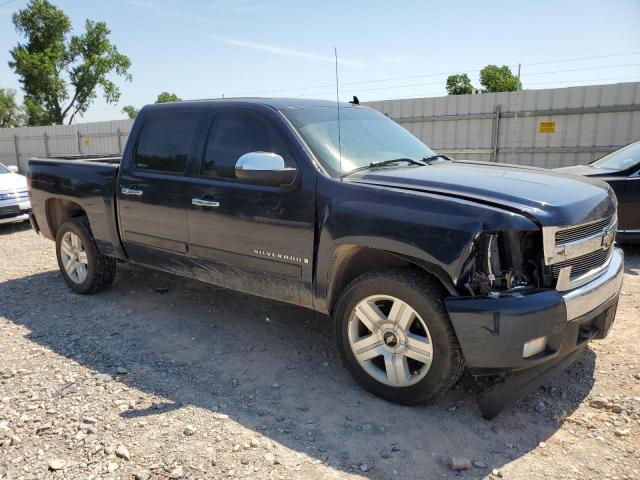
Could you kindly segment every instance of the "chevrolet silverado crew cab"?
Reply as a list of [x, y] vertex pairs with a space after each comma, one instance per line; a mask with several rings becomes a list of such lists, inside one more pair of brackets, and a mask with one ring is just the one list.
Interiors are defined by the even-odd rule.
[[616, 229], [616, 198], [605, 182], [558, 172], [493, 163], [455, 161], [437, 154], [385, 115], [361, 105], [290, 99], [231, 99], [187, 102], [146, 106], [137, 116], [121, 158], [33, 159], [28, 163], [33, 228], [54, 241], [61, 275], [72, 290], [85, 294], [105, 289], [114, 281], [117, 261], [130, 262], [251, 294], [295, 304], [335, 316], [337, 347], [349, 372], [368, 390], [388, 400], [409, 404], [431, 399], [450, 389], [466, 367], [474, 375], [503, 375], [498, 390], [511, 382], [511, 390], [486, 398], [483, 410], [490, 417], [510, 395], [523, 395], [576, 358], [590, 339], [606, 337], [614, 319], [623, 276], [623, 254], [614, 241]]

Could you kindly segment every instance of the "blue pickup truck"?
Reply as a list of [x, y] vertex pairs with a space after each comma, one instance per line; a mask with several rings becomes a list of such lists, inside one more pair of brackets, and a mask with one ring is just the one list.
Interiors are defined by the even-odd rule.
[[337, 347], [349, 372], [369, 391], [391, 401], [411, 404], [431, 399], [450, 389], [466, 368], [474, 375], [500, 375], [504, 380], [480, 395], [482, 414], [493, 417], [508, 400], [527, 393], [574, 360], [591, 339], [605, 338], [614, 320], [623, 274], [623, 253], [616, 245], [617, 202], [611, 188], [603, 182], [551, 171], [500, 164], [453, 160], [437, 154], [388, 117], [362, 105], [295, 99], [225, 99], [154, 105], [143, 108], [133, 125], [122, 157], [74, 159], [33, 159], [28, 163], [33, 229], [55, 241], [61, 275], [73, 291], [84, 294], [107, 289], [115, 279], [117, 261], [130, 262], [251, 294], [300, 305], [335, 317]]

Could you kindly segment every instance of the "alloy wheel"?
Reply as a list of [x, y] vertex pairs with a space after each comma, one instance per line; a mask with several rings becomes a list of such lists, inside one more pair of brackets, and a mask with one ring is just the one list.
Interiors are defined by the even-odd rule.
[[86, 280], [88, 273], [88, 260], [86, 251], [79, 236], [69, 230], [64, 234], [60, 244], [62, 264], [69, 278], [76, 284], [81, 284]]
[[409, 304], [395, 297], [386, 295], [375, 295], [362, 300], [354, 308], [349, 319], [348, 330], [348, 338], [351, 349], [357, 361], [368, 374], [380, 382], [393, 387], [408, 387], [420, 381], [427, 373], [431, 365], [433, 356], [433, 345], [429, 331], [424, 321]]

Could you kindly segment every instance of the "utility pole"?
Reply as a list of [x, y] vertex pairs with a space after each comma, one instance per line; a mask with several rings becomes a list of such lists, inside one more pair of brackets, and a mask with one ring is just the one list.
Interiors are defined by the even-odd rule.
[[[520, 105], [520, 99], [519, 94], [516, 94], [516, 106], [514, 118], [514, 126], [515, 134], [512, 139], [512, 143], [511, 162], [515, 164], [515, 136], [519, 133], [518, 128], [518, 116]], [[518, 65], [518, 71], [517, 75], [518, 83], [518, 87], [517, 91], [520, 91], [522, 88], [521, 79], [520, 81], [521, 75], [521, 62]], [[511, 129], [510, 131], [509, 135], [511, 135]]]

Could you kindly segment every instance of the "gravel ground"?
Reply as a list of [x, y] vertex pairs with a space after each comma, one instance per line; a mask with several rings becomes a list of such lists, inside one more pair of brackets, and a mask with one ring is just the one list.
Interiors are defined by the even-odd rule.
[[[594, 343], [581, 359], [555, 380], [489, 422], [481, 419], [474, 397], [478, 387], [467, 377], [436, 404], [419, 407], [399, 407], [376, 398], [357, 387], [342, 367], [333, 346], [332, 320], [304, 309], [255, 298], [176, 277], [129, 266], [120, 266], [113, 289], [94, 296], [76, 296], [66, 287], [57, 270], [53, 244], [23, 226], [0, 226], [0, 479], [181, 478], [328, 479], [339, 478], [484, 478], [527, 479], [640, 478], [640, 251], [628, 248], [624, 290], [614, 328], [606, 340]], [[459, 466], [471, 468], [454, 472], [450, 464], [452, 456]]]

